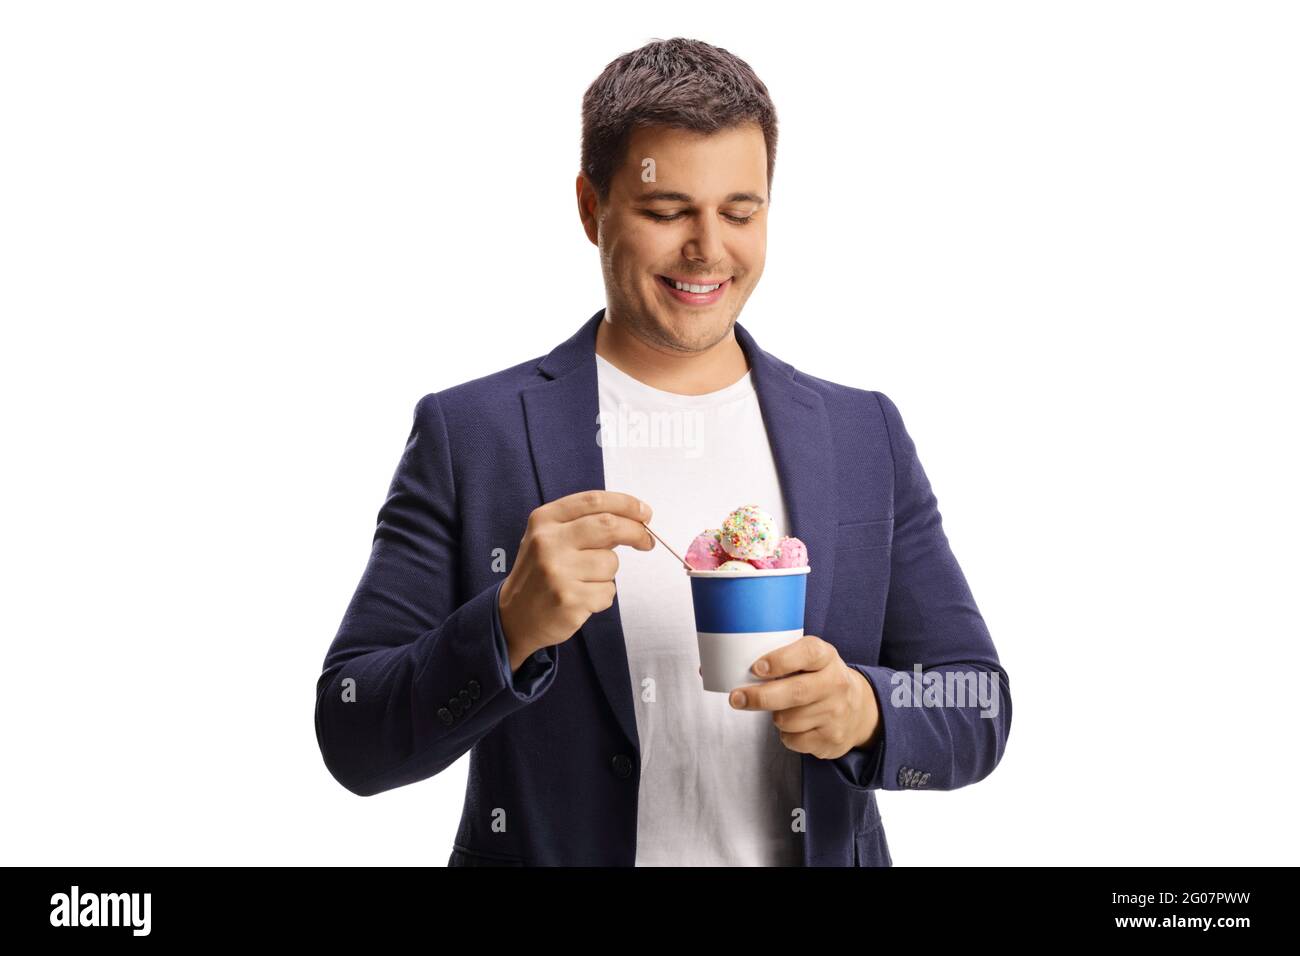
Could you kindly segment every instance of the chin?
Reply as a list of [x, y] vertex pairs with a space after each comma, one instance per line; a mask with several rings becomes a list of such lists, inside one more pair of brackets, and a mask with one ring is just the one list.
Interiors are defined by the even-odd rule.
[[719, 313], [713, 316], [690, 316], [682, 318], [672, 317], [666, 322], [660, 324], [660, 331], [667, 339], [682, 346], [694, 349], [709, 346], [724, 337], [731, 327], [731, 316]]

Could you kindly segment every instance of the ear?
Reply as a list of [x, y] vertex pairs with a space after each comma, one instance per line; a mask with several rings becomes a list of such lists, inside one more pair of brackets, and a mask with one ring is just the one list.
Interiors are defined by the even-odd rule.
[[575, 183], [579, 215], [585, 231], [592, 244], [599, 246], [599, 202], [596, 190], [584, 172], [580, 172]]

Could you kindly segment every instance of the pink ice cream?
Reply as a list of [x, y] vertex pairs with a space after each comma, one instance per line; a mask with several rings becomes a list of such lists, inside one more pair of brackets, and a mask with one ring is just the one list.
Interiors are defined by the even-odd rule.
[[690, 567], [695, 570], [715, 570], [730, 558], [722, 547], [720, 529], [710, 529], [699, 535], [693, 540], [686, 553], [685, 560]]
[[775, 551], [771, 556], [749, 559], [749, 563], [756, 568], [764, 569], [779, 568], [787, 568], [807, 566], [808, 562], [807, 550], [805, 545], [799, 538], [786, 536], [781, 538]]
[[778, 549], [779, 553], [777, 567], [786, 568], [801, 567], [809, 565], [806, 544], [796, 537], [784, 537], [780, 543]]
[[776, 569], [809, 567], [809, 555], [805, 543], [794, 536], [777, 536], [775, 519], [754, 504], [740, 506], [728, 515], [720, 528], [707, 529], [695, 537], [685, 553], [685, 560], [690, 569], [703, 571], [726, 570], [743, 571], [750, 567], [758, 569]]

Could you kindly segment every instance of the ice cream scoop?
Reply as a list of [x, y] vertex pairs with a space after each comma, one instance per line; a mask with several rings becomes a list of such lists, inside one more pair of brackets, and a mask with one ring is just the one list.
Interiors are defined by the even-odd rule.
[[806, 545], [799, 538], [787, 536], [781, 539], [777, 551], [777, 562], [775, 566], [781, 568], [800, 567], [808, 565], [808, 555]]
[[724, 562], [715, 569], [719, 571], [736, 572], [746, 572], [753, 571], [754, 567], [750, 562], [736, 559], [732, 559]]
[[787, 536], [781, 538], [776, 550], [772, 555], [762, 558], [749, 559], [749, 563], [756, 568], [763, 569], [801, 567], [808, 564], [806, 545], [799, 539]]
[[686, 563], [694, 570], [712, 570], [716, 569], [729, 558], [721, 544], [720, 537], [721, 533], [720, 529], [708, 529], [693, 540], [685, 555]]
[[746, 560], [766, 558], [772, 555], [776, 549], [778, 542], [775, 520], [772, 515], [753, 504], [745, 504], [734, 510], [724, 521], [721, 528], [721, 545], [730, 557]]

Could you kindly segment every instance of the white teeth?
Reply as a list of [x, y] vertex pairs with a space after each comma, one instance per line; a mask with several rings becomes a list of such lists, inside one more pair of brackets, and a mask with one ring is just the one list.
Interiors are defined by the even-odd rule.
[[721, 283], [709, 285], [696, 285], [679, 282], [675, 280], [671, 280], [676, 289], [693, 293], [706, 293], [711, 292], [720, 287]]

